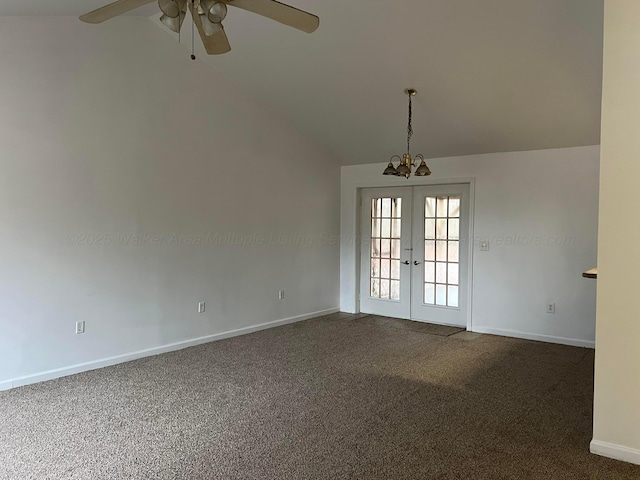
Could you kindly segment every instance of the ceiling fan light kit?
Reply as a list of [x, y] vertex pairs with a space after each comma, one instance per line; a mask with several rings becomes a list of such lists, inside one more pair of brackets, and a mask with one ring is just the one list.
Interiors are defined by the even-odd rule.
[[[411, 88], [407, 88], [404, 93], [409, 96], [409, 110], [407, 132], [407, 152], [401, 157], [397, 155], [392, 156], [386, 169], [384, 170], [383, 175], [401, 176], [408, 179], [412, 174], [413, 167], [416, 166], [415, 161], [420, 160], [420, 164], [413, 173], [414, 176], [427, 176], [431, 175], [431, 171], [427, 165], [423, 154], [416, 154], [415, 159], [411, 156], [410, 149], [411, 136], [413, 136], [412, 119], [412, 97], [417, 95], [417, 91]], [[395, 167], [393, 163], [394, 159], [399, 159], [398, 167]]]
[[[157, 0], [162, 16], [160, 18], [161, 23], [174, 32], [179, 33], [187, 13], [191, 14], [193, 25], [198, 31], [208, 54], [213, 55], [228, 53], [231, 48], [222, 23], [227, 16], [229, 5], [258, 14], [307, 33], [313, 33], [319, 26], [319, 18], [314, 15], [274, 0]], [[100, 23], [150, 3], [156, 0], [119, 0], [81, 16], [81, 20], [87, 23]], [[192, 58], [196, 59], [192, 51]]]

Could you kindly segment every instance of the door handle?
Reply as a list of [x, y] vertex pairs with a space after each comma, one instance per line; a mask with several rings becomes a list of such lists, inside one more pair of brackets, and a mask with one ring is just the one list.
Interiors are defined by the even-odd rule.
[[416, 266], [420, 264], [420, 262], [416, 261], [415, 261], [412, 263]]
[[405, 265], [410, 265], [410, 262], [409, 261], [408, 261], [401, 262]]

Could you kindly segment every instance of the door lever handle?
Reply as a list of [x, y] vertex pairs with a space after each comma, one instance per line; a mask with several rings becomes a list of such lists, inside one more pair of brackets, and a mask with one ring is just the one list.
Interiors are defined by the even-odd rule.
[[408, 261], [401, 262], [405, 265], [410, 265], [410, 262], [409, 261]]
[[420, 262], [416, 261], [415, 261], [412, 263], [416, 266], [420, 264]]

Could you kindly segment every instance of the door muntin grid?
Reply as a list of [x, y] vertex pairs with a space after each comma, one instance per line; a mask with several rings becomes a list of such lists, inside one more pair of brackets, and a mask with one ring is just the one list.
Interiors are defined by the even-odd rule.
[[457, 195], [440, 196], [425, 196], [424, 268], [423, 302], [427, 305], [435, 305], [445, 307], [460, 308], [460, 214], [461, 196]]
[[400, 302], [400, 270], [401, 236], [402, 198], [382, 197], [371, 199], [371, 243], [370, 266], [370, 298]]

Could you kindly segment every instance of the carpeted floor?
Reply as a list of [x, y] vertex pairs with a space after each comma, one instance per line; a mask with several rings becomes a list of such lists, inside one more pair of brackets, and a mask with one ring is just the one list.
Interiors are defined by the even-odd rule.
[[229, 480], [386, 479], [639, 479], [640, 467], [590, 455], [593, 359], [591, 350], [434, 328], [430, 329], [383, 319], [338, 314], [6, 392], [0, 394], [0, 479], [44, 479]]

